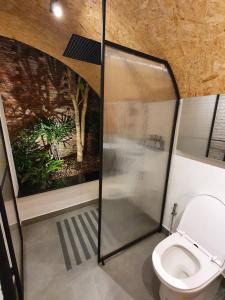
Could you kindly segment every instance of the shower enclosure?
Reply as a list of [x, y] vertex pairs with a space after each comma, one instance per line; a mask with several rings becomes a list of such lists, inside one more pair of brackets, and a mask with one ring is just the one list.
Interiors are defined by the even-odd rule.
[[8, 295], [10, 300], [18, 299], [22, 300], [23, 298], [23, 246], [22, 233], [18, 213], [12, 182], [6, 150], [4, 137], [2, 129], [2, 123], [0, 119], [0, 237], [1, 259], [1, 269], [3, 273], [3, 277], [1, 277], [3, 293], [5, 288], [5, 295]]
[[102, 112], [103, 116], [102, 123], [102, 140], [103, 144], [102, 155], [102, 168], [99, 195], [100, 200], [99, 239], [99, 249], [98, 258], [100, 262], [133, 244], [154, 233], [161, 230], [173, 143], [179, 100], [179, 93], [169, 64], [165, 61], [121, 46], [107, 41], [103, 40], [103, 51], [104, 57], [102, 67]]

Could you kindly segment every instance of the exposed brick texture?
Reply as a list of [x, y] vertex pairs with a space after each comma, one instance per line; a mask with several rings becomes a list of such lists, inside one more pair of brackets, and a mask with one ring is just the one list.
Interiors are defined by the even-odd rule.
[[[17, 41], [0, 36], [0, 93], [2, 97], [11, 141], [12, 141], [20, 129], [29, 127], [35, 120], [40, 115], [50, 116], [60, 114], [74, 116], [73, 105], [68, 92], [68, 85], [66, 75], [66, 66], [54, 58], [38, 50]], [[87, 115], [86, 118], [88, 118], [91, 111], [99, 112], [99, 98], [93, 90], [90, 90], [89, 95]], [[63, 149], [65, 155], [69, 155], [70, 153], [75, 151], [75, 135], [74, 135], [69, 149]], [[87, 146], [91, 152], [91, 142], [92, 138], [87, 136]]]

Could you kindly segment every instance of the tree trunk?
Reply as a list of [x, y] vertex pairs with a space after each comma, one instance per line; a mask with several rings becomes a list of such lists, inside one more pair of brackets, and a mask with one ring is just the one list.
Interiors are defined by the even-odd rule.
[[58, 148], [57, 144], [53, 143], [51, 146], [51, 152], [55, 160], [59, 160], [60, 158], [58, 150]]
[[86, 115], [87, 107], [88, 97], [89, 89], [89, 85], [86, 83], [85, 91], [84, 96], [82, 109], [81, 116], [81, 142], [84, 149], [85, 141], [85, 135]]
[[79, 89], [81, 79], [79, 76], [78, 81], [76, 95], [75, 97], [72, 93], [71, 95], [74, 108], [75, 118], [76, 136], [77, 155], [77, 160], [78, 162], [82, 162], [83, 160], [83, 148], [81, 140], [81, 133], [80, 120], [80, 116], [78, 102], [79, 101], [80, 87]]
[[[73, 102], [75, 118], [76, 136], [77, 156], [77, 161], [82, 163], [83, 159], [83, 154], [85, 142], [85, 122], [87, 107], [89, 89], [89, 85], [86, 83], [83, 99], [81, 99], [79, 103], [79, 99], [80, 95], [81, 77], [79, 75], [78, 80], [76, 87], [76, 95], [74, 95], [73, 90], [74, 90], [73, 86], [74, 86], [72, 75], [70, 70], [68, 68], [68, 82], [70, 90], [70, 94]], [[81, 105], [82, 106], [81, 111], [81, 117], [80, 114], [79, 105]]]
[[77, 154], [77, 160], [78, 162], [82, 162], [83, 160], [83, 148], [81, 138], [81, 134], [80, 119], [78, 103], [75, 101], [73, 101], [75, 114], [75, 120], [76, 132], [76, 136]]

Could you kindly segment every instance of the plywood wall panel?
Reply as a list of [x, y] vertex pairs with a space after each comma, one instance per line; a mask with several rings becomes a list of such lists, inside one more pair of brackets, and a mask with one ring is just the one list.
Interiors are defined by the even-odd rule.
[[[188, 1], [184, 0], [130, 1], [108, 0], [108, 38], [113, 40], [126, 46], [130, 46], [140, 51], [148, 53], [168, 60], [172, 66], [179, 86], [182, 97], [220, 93], [225, 89], [225, 71], [224, 67], [225, 61], [225, 2], [220, 0], [210, 0]], [[111, 24], [117, 24], [115, 27]]]

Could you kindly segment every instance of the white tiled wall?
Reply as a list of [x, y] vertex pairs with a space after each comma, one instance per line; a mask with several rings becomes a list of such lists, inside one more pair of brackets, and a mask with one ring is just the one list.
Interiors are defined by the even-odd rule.
[[[171, 215], [172, 208], [174, 203], [178, 203], [177, 213], [174, 222], [174, 230], [178, 224], [184, 210], [186, 206], [190, 201], [193, 197], [199, 194], [209, 194], [219, 198], [220, 199], [225, 202], [225, 169], [210, 165], [205, 163], [180, 156], [175, 154], [173, 157], [172, 162], [169, 181], [168, 191], [166, 205], [163, 224], [168, 230], [170, 225]], [[199, 216], [202, 214], [199, 210]]]
[[[180, 151], [176, 151], [178, 141], [177, 140], [180, 132], [179, 128], [183, 110], [183, 102], [180, 108], [176, 131], [176, 135], [174, 149], [174, 153], [172, 158], [166, 203], [163, 224], [168, 229], [170, 230], [171, 214], [174, 203], [178, 203], [177, 214], [174, 219], [173, 231], [176, 229], [184, 210], [193, 197], [199, 194], [209, 194], [217, 197], [225, 202], [225, 170], [224, 166], [218, 167], [207, 163], [207, 161], [203, 162], [179, 155]], [[212, 100], [208, 99], [208, 104]], [[203, 104], [202, 108], [204, 108]]]

